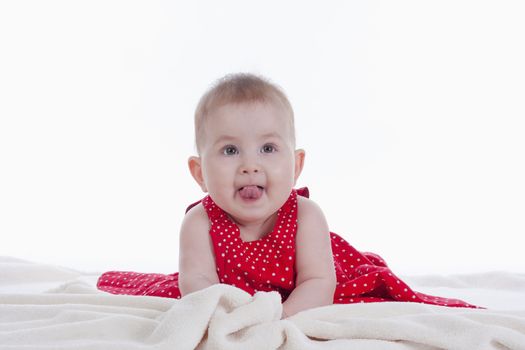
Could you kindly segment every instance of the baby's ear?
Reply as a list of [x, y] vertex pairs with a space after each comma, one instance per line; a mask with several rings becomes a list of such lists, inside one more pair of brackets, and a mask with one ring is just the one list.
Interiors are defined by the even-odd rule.
[[188, 159], [188, 164], [190, 172], [192, 176], [201, 188], [203, 192], [207, 192], [207, 189], [204, 180], [202, 172], [201, 160], [200, 157], [193, 156]]
[[294, 181], [294, 185], [301, 173], [304, 165], [305, 153], [304, 149], [299, 149], [295, 151], [295, 166]]

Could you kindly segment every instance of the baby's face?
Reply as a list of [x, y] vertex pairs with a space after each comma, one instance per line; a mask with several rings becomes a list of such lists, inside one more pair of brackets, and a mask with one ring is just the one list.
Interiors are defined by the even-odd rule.
[[201, 143], [201, 157], [193, 159], [200, 164], [197, 175], [192, 169], [193, 175], [204, 191], [209, 193], [216, 204], [227, 212], [237, 222], [242, 224], [266, 220], [282, 206], [287, 199], [302, 169], [304, 151], [294, 149], [290, 119], [287, 110], [271, 103], [255, 103], [228, 104], [216, 109], [207, 116], [205, 122], [203, 139]]

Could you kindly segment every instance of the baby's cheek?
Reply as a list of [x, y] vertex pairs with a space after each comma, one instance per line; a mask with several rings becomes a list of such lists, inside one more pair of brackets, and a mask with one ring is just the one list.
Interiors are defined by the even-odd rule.
[[295, 167], [293, 163], [290, 163], [288, 162], [286, 167], [283, 167], [283, 171], [281, 175], [283, 181], [288, 181], [288, 185], [289, 185], [293, 186], [295, 182]]

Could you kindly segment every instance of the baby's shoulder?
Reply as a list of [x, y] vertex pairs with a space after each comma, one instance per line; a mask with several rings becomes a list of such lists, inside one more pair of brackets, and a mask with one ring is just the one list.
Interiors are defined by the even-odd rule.
[[198, 202], [191, 207], [186, 213], [186, 217], [190, 216], [206, 214], [206, 209], [205, 209], [203, 204], [202, 201], [200, 202]]
[[324, 236], [329, 230], [325, 216], [319, 205], [314, 201], [308, 198], [298, 196], [297, 205], [298, 212], [297, 215], [297, 240], [301, 242], [301, 244], [311, 244], [307, 242], [318, 242], [318, 238]]
[[309, 198], [301, 196], [297, 196], [298, 220], [307, 219], [316, 219], [320, 217], [324, 218], [323, 212], [319, 205], [314, 201]]
[[210, 225], [208, 216], [205, 208], [202, 203], [198, 203], [189, 210], [184, 217], [182, 224], [181, 231], [186, 232], [204, 231], [205, 232], [209, 231]]

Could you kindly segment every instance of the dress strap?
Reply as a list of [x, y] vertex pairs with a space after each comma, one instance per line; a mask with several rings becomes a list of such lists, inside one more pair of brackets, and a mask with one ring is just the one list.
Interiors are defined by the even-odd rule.
[[221, 217], [224, 217], [223, 211], [219, 208], [211, 198], [208, 194], [206, 197], [191, 204], [187, 207], [185, 213], [186, 213], [194, 207], [199, 204], [202, 203], [210, 219], [210, 220], [215, 219], [217, 219]]
[[203, 198], [201, 202], [202, 202], [203, 206], [205, 209], [212, 224], [225, 220], [227, 220], [227, 214], [217, 205], [216, 204], [208, 194], [207, 196]]
[[309, 198], [309, 191], [308, 187], [301, 187], [303, 188], [299, 188], [295, 191], [297, 191], [297, 195], [303, 196], [304, 197]]
[[188, 213], [189, 209], [190, 210], [197, 205], [203, 201], [201, 200], [199, 200], [189, 205], [188, 206], [185, 211], [185, 214]]

